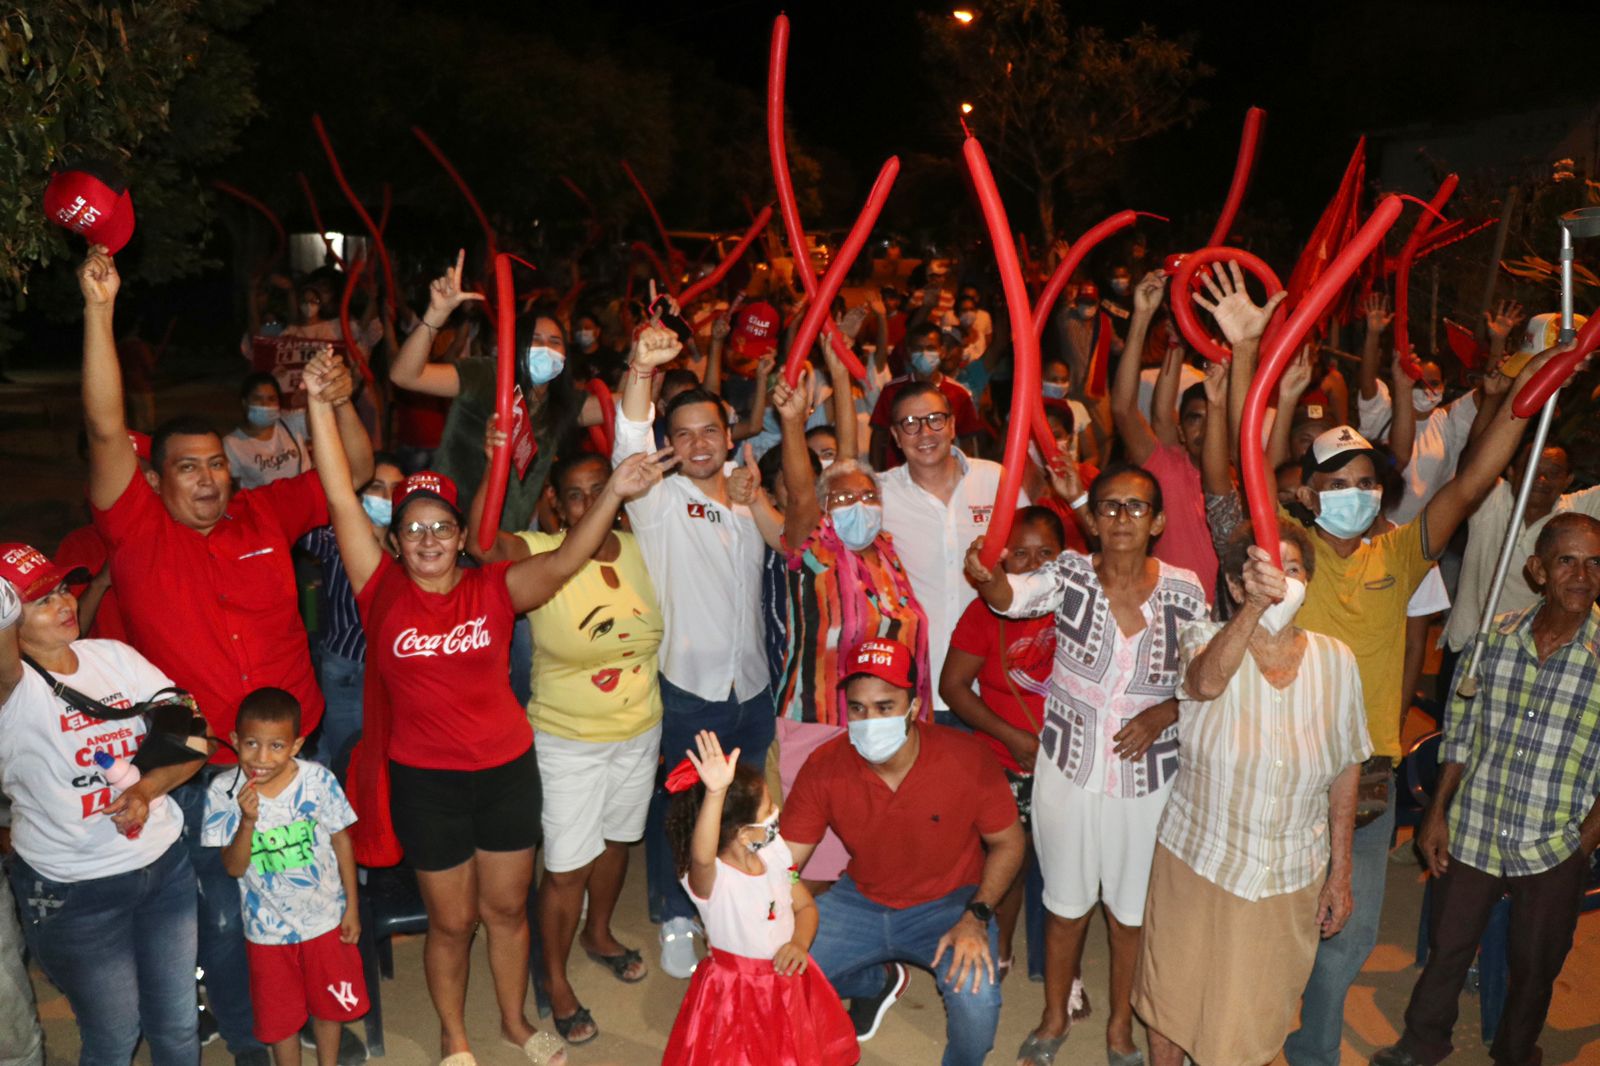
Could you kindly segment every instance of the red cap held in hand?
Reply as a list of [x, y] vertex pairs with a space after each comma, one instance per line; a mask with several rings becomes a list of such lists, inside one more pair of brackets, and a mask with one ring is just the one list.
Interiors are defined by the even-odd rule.
[[44, 207], [49, 220], [86, 238], [90, 244], [104, 245], [114, 256], [127, 244], [134, 231], [135, 217], [130, 195], [125, 187], [113, 184], [86, 170], [75, 169], [56, 172], [51, 178], [45, 192]]
[[0, 579], [8, 581], [15, 587], [22, 603], [31, 603], [43, 598], [63, 583], [88, 581], [92, 576], [86, 568], [63, 569], [37, 549], [22, 543], [0, 544]]

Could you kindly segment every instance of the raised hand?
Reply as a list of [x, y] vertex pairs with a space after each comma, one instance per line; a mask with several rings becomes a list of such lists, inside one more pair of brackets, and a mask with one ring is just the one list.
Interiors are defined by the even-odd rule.
[[1220, 362], [1208, 362], [1204, 370], [1203, 386], [1206, 399], [1210, 410], [1222, 410], [1226, 402], [1229, 390], [1229, 364]]
[[1248, 550], [1248, 557], [1241, 572], [1245, 595], [1245, 605], [1264, 612], [1270, 605], [1283, 599], [1287, 592], [1287, 579], [1282, 570], [1272, 564], [1269, 554], [1258, 546], [1252, 545]]
[[1077, 460], [1077, 441], [1075, 436], [1070, 438], [1059, 447], [1057, 454], [1045, 464], [1045, 473], [1052, 489], [1058, 497], [1069, 502], [1077, 499], [1082, 492]]
[[248, 831], [252, 829], [259, 816], [260, 795], [256, 788], [253, 780], [247, 780], [243, 787], [239, 789], [235, 797], [241, 812], [244, 824], [240, 831]]
[[634, 453], [619, 463], [609, 479], [613, 490], [624, 499], [631, 499], [647, 491], [661, 480], [666, 471], [672, 468], [679, 460], [673, 449], [669, 447], [654, 453]]
[[1388, 327], [1393, 318], [1393, 313], [1389, 310], [1389, 298], [1383, 293], [1371, 293], [1361, 302], [1361, 310], [1369, 331], [1379, 332]]
[[995, 580], [995, 572], [983, 564], [980, 558], [985, 540], [984, 536], [980, 536], [972, 543], [966, 554], [964, 567], [966, 575], [977, 585], [982, 586]]
[[724, 756], [717, 735], [709, 730], [701, 730], [696, 737], [696, 749], [686, 751], [687, 756], [696, 769], [707, 793], [722, 793], [731, 785], [735, 775], [735, 769], [741, 750], [737, 748]]
[[1207, 300], [1204, 294], [1198, 292], [1191, 294], [1194, 302], [1213, 316], [1231, 345], [1259, 341], [1278, 306], [1287, 294], [1281, 291], [1270, 296], [1264, 306], [1255, 305], [1246, 288], [1242, 273], [1236, 261], [1213, 264], [1210, 271], [1197, 272], [1211, 298]]
[[782, 422], [798, 426], [804, 422], [809, 413], [809, 393], [808, 382], [803, 375], [801, 381], [793, 388], [789, 387], [785, 381], [781, 380], [774, 387], [771, 395], [772, 403]]
[[1165, 273], [1160, 270], [1152, 270], [1144, 275], [1135, 287], [1133, 295], [1133, 308], [1135, 313], [1150, 316], [1159, 308], [1164, 295], [1167, 281]]
[[0, 578], [0, 629], [8, 628], [14, 625], [21, 619], [21, 604], [20, 597], [15, 588], [8, 580]]
[[1295, 405], [1310, 385], [1313, 371], [1312, 358], [1312, 346], [1308, 344], [1302, 347], [1285, 367], [1279, 382], [1279, 417], [1285, 417], [1287, 412], [1292, 412]]
[[485, 424], [484, 452], [487, 458], [492, 462], [496, 451], [508, 442], [508, 434], [498, 428], [498, 414], [491, 414]]
[[683, 346], [673, 331], [657, 323], [651, 323], [640, 329], [634, 341], [630, 362], [635, 368], [650, 369], [669, 363], [678, 356]]
[[761, 490], [759, 469], [751, 446], [747, 441], [743, 446], [743, 463], [727, 477], [727, 492], [731, 503], [747, 507], [753, 504]]
[[1504, 343], [1514, 329], [1525, 318], [1523, 305], [1513, 300], [1501, 300], [1492, 312], [1486, 311], [1484, 315], [1486, 328], [1491, 339]]
[[436, 328], [461, 304], [469, 300], [484, 300], [483, 294], [466, 291], [462, 288], [465, 251], [461, 249], [454, 265], [447, 268], [445, 274], [431, 282], [429, 311], [439, 319], [438, 324], [428, 323]]
[[1503, 372], [1503, 367], [1511, 356], [1507, 354], [1500, 357], [1484, 375], [1481, 386], [1485, 397], [1503, 397], [1510, 389], [1514, 379]]
[[94, 245], [77, 271], [77, 275], [86, 306], [109, 306], [113, 304], [120, 287], [120, 278], [114, 261], [103, 245]]
[[731, 333], [730, 315], [723, 313], [715, 316], [712, 321], [710, 333], [713, 342], [724, 342]]

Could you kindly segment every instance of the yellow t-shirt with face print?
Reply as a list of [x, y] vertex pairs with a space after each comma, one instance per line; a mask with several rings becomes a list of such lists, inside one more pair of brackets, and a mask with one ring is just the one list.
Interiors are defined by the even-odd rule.
[[[616, 742], [636, 737], [658, 723], [662, 714], [658, 677], [658, 649], [663, 635], [663, 622], [653, 586], [632, 533], [617, 532], [622, 548], [615, 562], [590, 561], [548, 602], [528, 614], [533, 644], [531, 697], [527, 711], [535, 730], [570, 739], [597, 742]], [[562, 543], [566, 534], [518, 533], [535, 555], [554, 550]]]

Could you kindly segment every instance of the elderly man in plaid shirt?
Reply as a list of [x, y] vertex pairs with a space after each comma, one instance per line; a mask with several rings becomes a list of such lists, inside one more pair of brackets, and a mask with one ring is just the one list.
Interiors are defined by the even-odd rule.
[[1506, 1007], [1491, 1052], [1494, 1063], [1515, 1066], [1540, 1062], [1537, 1040], [1544, 1025], [1553, 986], [1570, 948], [1593, 853], [1600, 842], [1600, 612], [1600, 521], [1579, 512], [1557, 514], [1541, 532], [1527, 567], [1545, 597], [1532, 607], [1498, 616], [1483, 653], [1478, 696], [1452, 699], [1445, 719], [1440, 783], [1419, 832], [1418, 844], [1436, 881], [1429, 931], [1430, 958], [1412, 993], [1400, 1042], [1373, 1055], [1373, 1066], [1431, 1066], [1449, 1055], [1458, 997], [1491, 910], [1505, 893], [1511, 895], [1509, 992]]

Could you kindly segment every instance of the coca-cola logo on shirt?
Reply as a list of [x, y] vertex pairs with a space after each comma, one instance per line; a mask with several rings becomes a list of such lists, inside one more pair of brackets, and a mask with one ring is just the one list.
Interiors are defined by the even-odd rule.
[[481, 616], [459, 624], [446, 633], [422, 634], [414, 627], [409, 627], [398, 634], [394, 643], [393, 652], [396, 658], [425, 656], [450, 655], [475, 651], [489, 647], [492, 642], [492, 637], [486, 626], [486, 616]]

